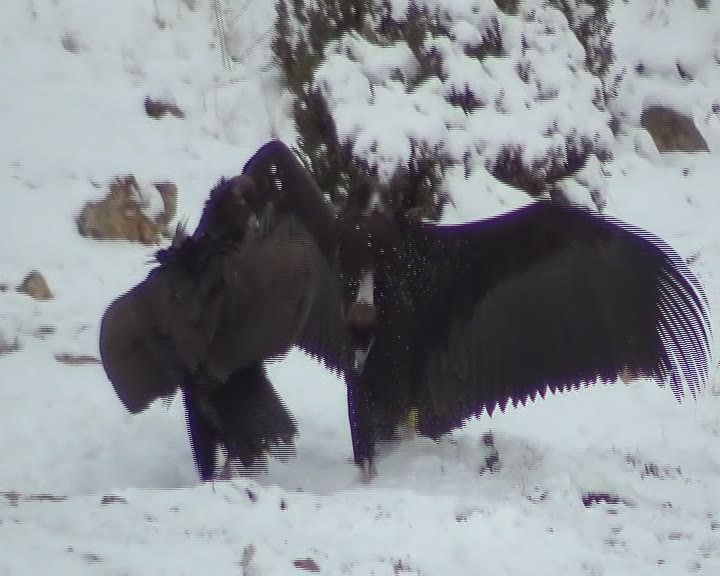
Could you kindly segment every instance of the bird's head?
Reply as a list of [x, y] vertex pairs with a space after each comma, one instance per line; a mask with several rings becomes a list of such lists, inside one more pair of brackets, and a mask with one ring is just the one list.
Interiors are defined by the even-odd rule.
[[196, 232], [195, 236], [205, 235], [226, 243], [240, 243], [244, 238], [249, 226], [253, 226], [263, 212], [267, 201], [262, 198], [253, 179], [245, 175], [241, 175], [228, 179], [223, 179], [213, 188], [207, 201]]
[[343, 274], [350, 276], [358, 276], [365, 272], [375, 270], [396, 248], [400, 239], [399, 232], [395, 222], [391, 217], [379, 211], [375, 210], [368, 214], [347, 218], [341, 226], [339, 244], [339, 258]]

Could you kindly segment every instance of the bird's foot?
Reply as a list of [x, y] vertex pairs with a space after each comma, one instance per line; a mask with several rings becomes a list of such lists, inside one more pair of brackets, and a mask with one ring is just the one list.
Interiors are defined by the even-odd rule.
[[233, 468], [231, 459], [227, 458], [225, 463], [222, 469], [217, 473], [215, 480], [218, 481], [224, 481], [231, 480], [233, 476]]
[[373, 461], [369, 459], [365, 459], [360, 465], [361, 477], [361, 482], [364, 484], [369, 484], [377, 475], [377, 470], [375, 465]]

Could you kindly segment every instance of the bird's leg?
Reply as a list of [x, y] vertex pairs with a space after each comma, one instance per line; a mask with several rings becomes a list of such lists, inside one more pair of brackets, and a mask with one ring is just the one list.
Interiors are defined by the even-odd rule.
[[364, 484], [369, 484], [377, 475], [377, 470], [374, 461], [370, 459], [367, 459], [360, 464], [361, 472], [361, 482]]
[[353, 370], [347, 376], [348, 411], [355, 464], [359, 466], [363, 472], [363, 479], [369, 481], [374, 475], [374, 459], [375, 453], [373, 428], [369, 416], [369, 400], [360, 383], [361, 374]]
[[207, 395], [196, 391], [196, 397], [199, 408], [202, 413], [215, 430], [221, 430], [220, 418], [211, 400]]
[[183, 393], [186, 415], [186, 420], [191, 447], [198, 472], [202, 481], [212, 480], [216, 464], [216, 448], [220, 439], [216, 425], [207, 414], [209, 402], [202, 394], [198, 394], [190, 386], [183, 386]]
[[228, 455], [223, 466], [223, 467], [217, 475], [216, 480], [231, 480], [233, 475], [232, 465], [232, 461], [229, 455]]
[[377, 320], [377, 313], [374, 307], [374, 290], [373, 273], [367, 270], [362, 276], [355, 300], [348, 308], [347, 319], [353, 341], [352, 348], [354, 352], [352, 369], [348, 371], [347, 380], [348, 410], [355, 464], [361, 469], [362, 483], [368, 483], [376, 474], [374, 462], [375, 436], [370, 415], [370, 399], [362, 381], [365, 364], [374, 342], [374, 331]]

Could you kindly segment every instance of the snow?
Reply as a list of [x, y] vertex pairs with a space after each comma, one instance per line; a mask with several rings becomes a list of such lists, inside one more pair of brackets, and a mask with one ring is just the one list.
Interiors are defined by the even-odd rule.
[[[614, 139], [607, 125], [607, 113], [592, 105], [594, 96], [600, 88], [599, 80], [584, 70], [584, 51], [559, 11], [551, 8], [530, 11], [523, 17], [506, 15], [492, 4], [482, 9], [469, 3], [424, 0], [415, 4], [440, 14], [441, 21], [457, 22], [447, 35], [431, 36], [425, 40], [423, 51], [441, 55], [444, 80], [423, 78], [417, 62], [404, 43], [379, 48], [349, 32], [326, 47], [324, 63], [315, 74], [314, 84], [327, 98], [341, 141], [351, 142], [354, 153], [367, 159], [382, 178], [387, 178], [397, 164], [408, 164], [413, 148], [410, 143], [448, 154], [451, 160], [458, 162], [469, 156], [476, 163], [480, 154], [486, 166], [492, 165], [506, 148], [521, 149], [520, 159], [524, 167], [542, 170], [549, 151], [558, 159], [567, 157], [569, 149], [584, 141], [593, 143], [594, 149], [600, 151], [610, 148]], [[502, 53], [479, 61], [466, 52], [490, 42], [497, 29], [501, 34]], [[480, 107], [470, 111], [447, 105], [446, 98], [469, 90]], [[391, 4], [390, 13], [400, 21], [405, 17], [399, 5]]]
[[[135, 416], [125, 413], [99, 364], [71, 365], [56, 361], [56, 354], [96, 355], [99, 320], [109, 301], [145, 277], [153, 247], [80, 238], [74, 220], [85, 202], [100, 200], [115, 176], [132, 173], [143, 184], [169, 179], [179, 185], [178, 216], [194, 227], [208, 190], [221, 175], [234, 176], [259, 145], [274, 136], [294, 142], [290, 97], [281, 91], [267, 46], [273, 3], [258, 0], [222, 14], [236, 62], [223, 59], [211, 0], [169, 0], [102, 3], [91, 0], [17, 0], [0, 6], [0, 127], [0, 231], [0, 285], [0, 344], [17, 341], [21, 350], [0, 356], [0, 574], [227, 574], [264, 576], [302, 573], [297, 561], [311, 558], [322, 574], [429, 575], [466, 574], [671, 575], [720, 574], [720, 397], [709, 390], [696, 401], [676, 402], [669, 391], [648, 380], [571, 392], [470, 420], [464, 428], [437, 442], [415, 437], [381, 448], [377, 479], [363, 485], [352, 462], [344, 383], [297, 350], [268, 366], [271, 379], [297, 419], [300, 431], [295, 455], [224, 482], [200, 485], [196, 479], [179, 396]], [[439, 37], [435, 46], [448, 54], [449, 81], [426, 80], [406, 92], [417, 65], [405, 45], [379, 48], [348, 34], [331, 47], [316, 80], [344, 120], [338, 131], [388, 170], [409, 156], [408, 135], [423, 140], [468, 163], [450, 170], [441, 186], [451, 195], [444, 222], [486, 217], [528, 203], [528, 196], [494, 179], [486, 168], [502, 145], [522, 142], [530, 164], [549, 146], [566, 147], [570, 135], [595, 137], [615, 155], [605, 165], [593, 160], [565, 191], [589, 204], [590, 190], [606, 198], [607, 212], [658, 234], [690, 261], [715, 311], [720, 304], [720, 200], [717, 193], [720, 146], [720, 6], [713, 2], [702, 12], [685, 0], [614, 3], [616, 72], [627, 69], [611, 108], [631, 125], [615, 139], [605, 128], [606, 116], [590, 105], [597, 81], [582, 70], [583, 51], [557, 10], [536, 8], [534, 20], [504, 15], [490, 3], [424, 0], [454, 22], [452, 37], [471, 44], [497, 17], [508, 54], [479, 64]], [[709, 145], [709, 154], [659, 154], [638, 123], [646, 103], [668, 104], [692, 116]], [[468, 116], [444, 103], [447, 88], [467, 82], [502, 111], [480, 109]], [[32, 269], [41, 270], [56, 298], [39, 303], [13, 290]], [[149, 119], [142, 108], [146, 96], [174, 101], [186, 118]], [[586, 507], [581, 499], [589, 493], [605, 493], [620, 499]], [[494, 450], [483, 440], [491, 430], [501, 467], [490, 471]], [[532, 82], [521, 82], [514, 70], [519, 62], [527, 63]], [[409, 2], [392, 0], [393, 18], [403, 19]], [[543, 89], [557, 94], [548, 100], [535, 100]], [[681, 78], [676, 62], [694, 79]]]

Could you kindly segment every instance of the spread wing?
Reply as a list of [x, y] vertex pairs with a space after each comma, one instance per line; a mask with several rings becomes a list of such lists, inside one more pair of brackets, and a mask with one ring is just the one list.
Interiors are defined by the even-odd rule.
[[[704, 295], [687, 267], [672, 249], [650, 234], [573, 207], [539, 203], [486, 221], [451, 227], [413, 225], [407, 228], [399, 255], [384, 273], [385, 285], [380, 300], [382, 322], [362, 376], [363, 384], [376, 411], [394, 404], [393, 415], [412, 406], [418, 407], [419, 431], [434, 438], [460, 425], [463, 420], [487, 407], [488, 411], [543, 394], [598, 381], [613, 381], [622, 373], [651, 376], [669, 382], [678, 397], [687, 389], [694, 395], [707, 381], [710, 334]], [[409, 342], [402, 354], [386, 352], [400, 334]], [[390, 381], [397, 388], [388, 393]]]
[[322, 257], [312, 260], [313, 275], [317, 280], [316, 287], [307, 318], [294, 343], [332, 369], [344, 371], [347, 364], [347, 338], [337, 257], [337, 223], [330, 207], [317, 186], [293, 152], [280, 141], [271, 141], [262, 147], [247, 163], [243, 173], [250, 176], [255, 182], [259, 197], [268, 200], [276, 219], [286, 219], [299, 229], [306, 230]]

